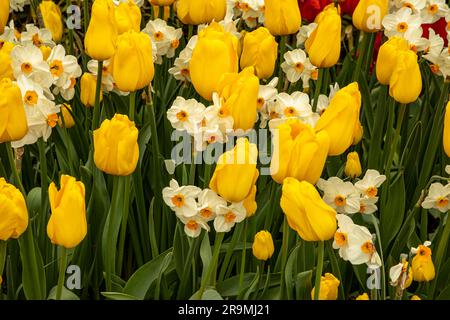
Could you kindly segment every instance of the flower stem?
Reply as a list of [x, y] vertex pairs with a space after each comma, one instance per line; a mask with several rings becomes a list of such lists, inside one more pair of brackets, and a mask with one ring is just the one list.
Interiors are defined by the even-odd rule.
[[[449, 242], [450, 236], [450, 214], [447, 214], [447, 219], [440, 239], [437, 248], [434, 261], [435, 261], [435, 269], [436, 275], [439, 275], [441, 264], [444, 259], [447, 246]], [[433, 299], [435, 294], [438, 277], [436, 277], [430, 287], [429, 295], [428, 295], [430, 299]], [[441, 220], [443, 224], [444, 218], [441, 219]]]
[[60, 249], [61, 258], [59, 272], [57, 288], [56, 295], [56, 300], [61, 300], [62, 290], [64, 283], [66, 271], [67, 263], [67, 250], [66, 248], [61, 246]]
[[242, 293], [243, 289], [243, 285], [245, 269], [246, 255], [246, 247], [247, 235], [248, 223], [248, 219], [245, 219], [244, 223], [243, 242], [243, 246], [241, 260], [241, 265], [240, 272], [239, 283], [240, 293]]
[[314, 293], [314, 300], [319, 300], [320, 286], [322, 273], [323, 269], [324, 251], [324, 241], [319, 241], [318, 246], [318, 258], [316, 271]]
[[6, 147], [8, 158], [9, 163], [11, 168], [14, 180], [14, 184], [17, 186], [24, 196], [26, 196], [25, 190], [22, 183], [15, 160], [14, 159], [13, 150], [9, 141], [7, 144], [6, 142]]
[[201, 287], [199, 291], [199, 298], [201, 299], [206, 288], [206, 286], [211, 284], [212, 283], [211, 278], [213, 274], [214, 271], [216, 270], [221, 246], [225, 233], [221, 232], [217, 232], [216, 235], [213, 252], [213, 255], [204, 278], [202, 280]]
[[136, 91], [132, 92], [131, 92], [129, 97], [130, 101], [129, 110], [129, 119], [132, 121], [134, 121], [135, 117], [136, 109], [135, 111], [136, 105]]
[[385, 270], [383, 252], [380, 232], [379, 227], [374, 215], [370, 215], [376, 232], [377, 239], [379, 246], [380, 255], [381, 263], [381, 298], [382, 300], [386, 300], [385, 274]]
[[280, 37], [279, 54], [279, 65], [278, 84], [278, 90], [280, 91], [283, 87], [283, 70], [281, 67], [281, 65], [286, 49], [287, 36], [282, 36]]
[[283, 222], [283, 229], [282, 246], [282, 250], [281, 255], [282, 253], [281, 262], [282, 260], [281, 267], [281, 278], [280, 297], [282, 299], [284, 299], [285, 283], [285, 270], [287, 258], [288, 248], [288, 234], [289, 230], [287, 221], [286, 217], [284, 217]]
[[97, 76], [96, 90], [95, 101], [93, 116], [92, 127], [92, 131], [93, 131], [99, 127], [100, 115], [100, 104], [101, 86], [102, 82], [103, 66], [103, 61], [98, 61]]

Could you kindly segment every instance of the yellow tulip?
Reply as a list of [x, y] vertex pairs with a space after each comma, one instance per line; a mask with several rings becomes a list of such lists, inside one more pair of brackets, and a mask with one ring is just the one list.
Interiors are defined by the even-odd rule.
[[[164, 6], [163, 9], [164, 10], [162, 19], [166, 21], [170, 18], [171, 13], [170, 10], [170, 6]], [[152, 5], [152, 9], [153, 7], [155, 17], [159, 17], [160, 15], [160, 7], [156, 5]]]
[[[237, 141], [236, 146], [231, 150], [222, 154], [219, 158], [212, 178], [209, 185], [211, 189], [230, 202], [239, 202], [249, 197], [255, 190], [253, 188], [259, 175], [258, 169], [256, 168], [258, 152], [256, 144], [252, 144], [245, 138], [239, 138]], [[237, 185], [236, 181], [240, 181]]]
[[[80, 99], [83, 104], [87, 107], [93, 107], [95, 104], [96, 87], [97, 77], [90, 73], [84, 73], [80, 81]], [[100, 90], [100, 100], [101, 102], [103, 97], [102, 93], [102, 90]]]
[[85, 199], [85, 187], [83, 183], [68, 175], [61, 175], [60, 187], [59, 191], [54, 182], [51, 183], [48, 190], [51, 210], [51, 215], [47, 227], [47, 234], [53, 244], [62, 246], [68, 249], [76, 247], [85, 237], [87, 233], [86, 208]]
[[279, 35], [286, 35], [293, 34], [298, 32], [301, 26], [301, 16], [300, 11], [297, 0], [265, 0], [265, 19], [264, 23], [265, 27], [269, 29], [272, 34], [276, 36]]
[[46, 61], [49, 57], [52, 51], [52, 48], [49, 47], [44, 45], [41, 45], [39, 48], [42, 53], [44, 61], [45, 59]]
[[222, 78], [217, 87], [218, 95], [223, 99], [222, 103], [221, 114], [226, 115], [231, 115], [234, 120], [233, 128], [236, 130], [240, 129], [245, 130], [252, 129], [257, 119], [257, 104], [259, 89], [259, 79], [255, 76], [253, 67], [247, 67], [238, 74], [234, 73], [225, 74]]
[[248, 218], [254, 215], [257, 209], [257, 203], [255, 199], [256, 197], [257, 188], [256, 185], [253, 185], [249, 195], [243, 200], [243, 205], [246, 210], [246, 217]]
[[362, 294], [355, 298], [357, 299], [354, 300], [370, 300], [368, 294], [366, 293], [364, 293]]
[[10, 53], [12, 49], [14, 46], [13, 44], [9, 42], [5, 42], [2, 40], [0, 40], [0, 80], [4, 78], [8, 78], [12, 80], [14, 80], [11, 57], [10, 58]]
[[198, 41], [193, 51], [189, 67], [191, 80], [196, 91], [204, 98], [211, 101], [213, 92], [217, 91], [217, 86], [224, 73], [238, 73], [238, 57], [237, 53], [238, 47], [238, 39], [230, 33], [225, 31], [223, 27], [214, 21], [206, 28], [199, 33], [198, 37]]
[[16, 239], [25, 231], [28, 225], [28, 213], [26, 203], [23, 195], [16, 187], [6, 182], [4, 178], [0, 178], [0, 240], [5, 241], [11, 238]]
[[[337, 300], [338, 294], [338, 289], [340, 282], [334, 275], [330, 273], [326, 273], [325, 276], [321, 276], [320, 287], [319, 296], [319, 300]], [[314, 287], [311, 292], [311, 298], [314, 299], [314, 295], [315, 289]]]
[[377, 78], [380, 83], [384, 85], [388, 85], [393, 71], [396, 65], [399, 52], [409, 50], [409, 46], [407, 41], [403, 38], [397, 37], [392, 37], [387, 41], [380, 47], [377, 59], [376, 66], [376, 72]]
[[358, 120], [355, 126], [354, 135], [354, 137], [352, 145], [356, 145], [362, 140], [364, 132], [364, 130], [362, 126], [360, 121]]
[[101, 124], [100, 128], [94, 131], [94, 162], [99, 169], [108, 174], [118, 176], [127, 176], [131, 174], [135, 171], [139, 157], [139, 149], [137, 141], [138, 137], [138, 130], [133, 122], [125, 115], [117, 114], [110, 120], [106, 120]]
[[22, 139], [28, 133], [28, 125], [21, 92], [20, 88], [8, 78], [4, 78], [0, 82], [0, 143], [14, 141]]
[[326, 160], [328, 153], [330, 139], [326, 131], [321, 131], [316, 134], [310, 126], [297, 119], [289, 119], [277, 127], [273, 132], [273, 143], [274, 149], [270, 168], [272, 177], [277, 183], [282, 183], [286, 177], [293, 177], [300, 181], [305, 180], [314, 185], [321, 176]]
[[336, 7], [332, 4], [330, 4], [316, 17], [315, 21], [318, 25], [317, 26], [305, 43], [305, 48], [312, 64], [319, 68], [326, 68], [334, 66], [338, 62], [341, 49], [341, 18]]
[[347, 156], [347, 160], [345, 165], [345, 169], [344, 171], [347, 177], [353, 178], [353, 179], [360, 176], [362, 172], [361, 164], [360, 161], [359, 156], [357, 152], [349, 152]]
[[154, 70], [151, 39], [147, 34], [131, 30], [119, 36], [117, 40], [117, 51], [113, 58], [111, 72], [116, 83], [117, 88], [122, 91], [133, 92], [148, 86], [152, 80], [154, 75]]
[[168, 6], [172, 5], [175, 1], [176, 0], [150, 0], [150, 2], [152, 5], [159, 6]]
[[422, 88], [422, 80], [417, 54], [411, 50], [401, 51], [398, 55], [396, 64], [389, 82], [389, 93], [397, 102], [405, 104], [415, 102], [420, 95]]
[[10, 8], [9, 0], [0, 0], [0, 33], [1, 35], [4, 31], [4, 29], [8, 21], [9, 14]]
[[140, 31], [141, 17], [141, 13], [140, 9], [133, 0], [129, 0], [126, 2], [122, 2], [116, 7], [115, 12], [115, 18], [118, 30], [119, 35], [128, 31], [133, 30], [138, 32]]
[[447, 156], [450, 157], [450, 100], [447, 104], [445, 112], [444, 126], [443, 137], [443, 144], [444, 150]]
[[226, 12], [226, 0], [178, 0], [177, 5], [177, 15], [183, 24], [190, 24], [197, 25], [202, 24], [209, 23], [214, 20], [217, 21], [221, 21], [224, 19]]
[[75, 126], [75, 121], [72, 115], [72, 108], [70, 105], [66, 104], [62, 104], [61, 107], [61, 113], [58, 120], [58, 125], [63, 128], [71, 128]]
[[62, 38], [64, 29], [63, 24], [61, 12], [59, 6], [52, 1], [48, 0], [43, 0], [39, 6], [42, 16], [45, 28], [51, 32], [53, 40], [59, 42]]
[[260, 231], [255, 235], [254, 240], [252, 247], [252, 252], [256, 259], [260, 260], [265, 261], [272, 257], [272, 256], [274, 252], [274, 245], [272, 237], [270, 232], [266, 231], [262, 230], [264, 231]]
[[418, 250], [411, 263], [411, 268], [413, 273], [413, 277], [415, 281], [420, 282], [429, 282], [435, 278], [435, 268], [431, 256], [432, 256], [432, 252], [430, 248], [423, 245], [419, 245]]
[[381, 22], [388, 11], [389, 0], [360, 0], [354, 11], [352, 16], [353, 24], [357, 29], [370, 33], [379, 31], [382, 27]]
[[411, 296], [410, 300], [422, 300], [418, 295], [414, 295], [412, 296]]
[[90, 57], [96, 60], [102, 61], [110, 59], [114, 54], [116, 50], [116, 42], [118, 34], [117, 25], [115, 19], [115, 8], [112, 0], [95, 0], [92, 6], [91, 18], [89, 24], [85, 37], [84, 44], [85, 42], [85, 50]]
[[337, 227], [336, 216], [336, 211], [325, 203], [316, 189], [313, 185], [306, 181], [299, 182], [296, 178], [288, 177], [283, 182], [281, 199], [280, 204], [283, 211], [286, 216], [289, 226], [298, 233], [301, 238], [306, 241], [325, 241], [333, 238]]
[[246, 67], [254, 66], [256, 75], [261, 79], [266, 79], [271, 77], [274, 71], [275, 65], [277, 58], [278, 50], [277, 52], [278, 45], [274, 37], [270, 34], [269, 30], [263, 27], [261, 27], [256, 30], [246, 34], [243, 40], [243, 49], [240, 61], [240, 65], [242, 69]]
[[315, 127], [316, 132], [327, 131], [330, 138], [330, 146], [328, 155], [333, 156], [340, 155], [346, 151], [352, 144], [355, 140], [355, 129], [359, 122], [359, 118], [361, 103], [361, 96], [358, 85], [355, 81], [337, 92], [330, 102], [329, 106], [319, 119]]

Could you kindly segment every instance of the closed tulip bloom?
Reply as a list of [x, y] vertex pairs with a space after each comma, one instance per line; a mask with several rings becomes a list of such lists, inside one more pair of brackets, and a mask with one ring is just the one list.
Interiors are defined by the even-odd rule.
[[215, 22], [213, 22], [205, 29], [200, 32], [198, 36], [198, 41], [193, 51], [189, 66], [191, 80], [196, 91], [204, 98], [211, 101], [213, 92], [217, 91], [217, 86], [224, 73], [238, 73], [238, 57], [237, 53], [238, 47], [238, 39], [230, 33], [226, 32], [222, 26]]
[[93, 59], [100, 61], [108, 60], [113, 56], [116, 50], [116, 42], [118, 34], [117, 26], [115, 18], [115, 8], [112, 0], [95, 0], [92, 6], [91, 17], [84, 41], [87, 54]]
[[133, 30], [138, 32], [140, 31], [141, 17], [141, 13], [140, 9], [133, 0], [129, 0], [126, 2], [122, 2], [116, 7], [115, 12], [115, 18], [117, 25], [119, 35], [128, 31]]
[[332, 4], [330, 4], [317, 16], [315, 21], [318, 25], [317, 26], [305, 43], [305, 48], [313, 65], [319, 68], [326, 68], [334, 66], [339, 59], [341, 48], [341, 18], [336, 7]]
[[4, 178], [0, 178], [0, 240], [5, 241], [11, 238], [16, 239], [25, 231], [28, 225], [28, 213], [24, 197], [20, 191], [14, 186], [6, 182]]
[[388, 8], [389, 0], [360, 0], [352, 16], [353, 24], [357, 29], [370, 33], [379, 31], [382, 27], [381, 22], [384, 17], [388, 12]]
[[0, 82], [0, 143], [14, 141], [22, 139], [27, 134], [28, 130], [27, 118], [24, 107], [20, 88], [8, 78], [4, 78]]
[[357, 296], [355, 300], [370, 300], [368, 294], [366, 293], [364, 293], [360, 295], [358, 296]]
[[245, 35], [243, 42], [243, 49], [240, 61], [240, 65], [242, 69], [246, 67], [254, 66], [256, 75], [261, 79], [266, 79], [271, 77], [274, 71], [275, 65], [277, 58], [277, 51], [278, 45], [274, 37], [270, 34], [269, 30], [263, 27], [261, 27], [256, 30]]
[[277, 127], [273, 132], [273, 140], [274, 150], [270, 168], [272, 177], [276, 182], [281, 184], [286, 177], [293, 177], [300, 181], [305, 180], [312, 184], [316, 184], [322, 173], [328, 153], [330, 139], [326, 131], [315, 133], [311, 127], [297, 119], [289, 119]]
[[360, 176], [362, 172], [361, 164], [360, 161], [359, 156], [357, 152], [350, 152], [347, 156], [347, 160], [345, 165], [345, 169], [344, 171], [347, 177], [353, 178], [353, 179]]
[[423, 245], [419, 245], [417, 252], [413, 259], [412, 258], [411, 267], [412, 271], [414, 280], [420, 282], [429, 282], [435, 278], [435, 268], [431, 257], [433, 253], [429, 247]]
[[272, 257], [272, 256], [274, 252], [274, 245], [272, 237], [270, 232], [266, 231], [262, 230], [264, 231], [260, 231], [255, 235], [254, 240], [252, 247], [252, 252], [256, 259], [260, 260], [265, 261]]
[[62, 246], [68, 249], [76, 247], [85, 237], [87, 233], [86, 208], [85, 199], [85, 187], [83, 183], [68, 175], [62, 175], [59, 191], [54, 182], [51, 183], [48, 190], [51, 210], [51, 215], [47, 227], [47, 234], [53, 244]]
[[280, 204], [283, 211], [286, 216], [289, 226], [298, 233], [301, 238], [306, 241], [325, 241], [333, 238], [337, 228], [336, 215], [336, 211], [325, 203], [316, 189], [313, 185], [306, 181], [299, 182], [296, 178], [288, 177], [283, 182], [281, 199]]
[[72, 109], [70, 105], [66, 104], [62, 104], [61, 107], [61, 113], [58, 120], [58, 124], [60, 127], [69, 129], [75, 126], [75, 121], [72, 115]]
[[376, 66], [376, 72], [377, 78], [380, 83], [384, 85], [388, 85], [393, 71], [396, 65], [399, 52], [409, 50], [409, 46], [407, 41], [403, 38], [397, 37], [392, 37], [381, 46], [377, 57]]
[[117, 88], [122, 91], [131, 92], [141, 89], [149, 85], [153, 78], [154, 74], [154, 70], [151, 39], [147, 34], [131, 30], [119, 36], [117, 40], [117, 51], [113, 59], [111, 72], [116, 83]]
[[9, 13], [10, 9], [9, 5], [9, 0], [0, 0], [0, 33], [1, 35], [4, 31], [4, 29], [8, 21]]
[[127, 115], [116, 114], [111, 120], [106, 120], [101, 124], [100, 128], [94, 131], [94, 162], [99, 169], [108, 174], [118, 176], [127, 176], [131, 174], [135, 171], [139, 157], [139, 149], [137, 141], [138, 137], [138, 130], [135, 126], [134, 122], [130, 121]]
[[233, 127], [236, 131], [237, 129], [248, 130], [252, 128], [257, 119], [257, 104], [259, 89], [259, 79], [255, 76], [253, 67], [247, 67], [238, 74], [234, 73], [225, 74], [219, 83], [217, 88], [219, 95], [223, 100], [221, 109], [221, 113], [225, 115], [232, 115], [234, 122]]
[[236, 145], [232, 150], [226, 152], [219, 157], [214, 173], [209, 186], [214, 191], [229, 202], [240, 202], [251, 196], [254, 186], [259, 175], [259, 172], [256, 166], [258, 153], [257, 147], [255, 144], [251, 143], [245, 138], [238, 138]]
[[176, 0], [150, 0], [150, 2], [152, 5], [161, 6], [168, 6], [172, 5], [175, 1]]
[[267, 29], [269, 29], [272, 35], [286, 35], [293, 34], [298, 32], [301, 26], [301, 15], [297, 0], [265, 0], [265, 19], [264, 24]]
[[177, 15], [183, 24], [191, 24], [196, 25], [208, 23], [212, 21], [221, 21], [225, 18], [227, 3], [226, 5], [226, 0], [178, 0], [177, 5]]
[[[338, 289], [340, 282], [334, 275], [330, 273], [326, 273], [326, 275], [321, 277], [320, 286], [319, 296], [319, 300], [337, 300], [338, 294]], [[311, 298], [314, 299], [315, 288], [313, 288], [311, 292]]]
[[405, 104], [415, 102], [420, 95], [422, 88], [422, 80], [417, 54], [411, 50], [401, 51], [397, 58], [397, 62], [391, 76], [389, 84], [389, 93], [397, 102]]
[[[97, 77], [90, 73], [84, 73], [80, 81], [80, 99], [83, 104], [87, 107], [93, 107], [95, 104], [96, 87]], [[100, 91], [100, 101], [102, 101], [103, 95], [102, 96], [102, 91]]]
[[43, 0], [39, 6], [42, 16], [45, 28], [51, 31], [53, 40], [58, 42], [62, 39], [63, 33], [63, 24], [61, 12], [59, 6], [52, 1], [48, 0]]
[[443, 144], [444, 150], [447, 156], [450, 157], [450, 102], [448, 102], [446, 107], [445, 114], [444, 124], [443, 139]]
[[4, 78], [8, 78], [12, 80], [15, 80], [13, 72], [12, 63], [10, 55], [11, 50], [14, 48], [14, 44], [10, 42], [4, 42], [0, 41], [0, 80]]
[[360, 108], [361, 104], [361, 96], [358, 85], [355, 81], [337, 92], [330, 102], [329, 106], [319, 119], [315, 127], [316, 132], [320, 132], [322, 130], [327, 131], [330, 138], [330, 145], [328, 155], [333, 156], [340, 155], [346, 151], [351, 146], [355, 139], [355, 129], [359, 121]]

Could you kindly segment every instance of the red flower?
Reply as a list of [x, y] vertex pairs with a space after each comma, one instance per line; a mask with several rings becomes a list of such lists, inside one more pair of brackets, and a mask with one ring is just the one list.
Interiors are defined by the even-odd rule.
[[447, 46], [448, 44], [447, 37], [447, 33], [446, 29], [447, 25], [445, 18], [442, 18], [432, 24], [422, 24], [423, 32], [423, 37], [428, 39], [429, 35], [429, 29], [433, 29], [437, 35], [442, 36], [440, 37], [444, 39], [444, 45]]
[[341, 13], [342, 15], [346, 14], [352, 16], [353, 13], [355, 9], [359, 2], [359, 0], [339, 0], [339, 4], [341, 9]]
[[299, 5], [302, 17], [303, 18], [310, 22], [313, 22], [315, 18], [326, 6], [332, 2], [332, 0], [298, 0]]

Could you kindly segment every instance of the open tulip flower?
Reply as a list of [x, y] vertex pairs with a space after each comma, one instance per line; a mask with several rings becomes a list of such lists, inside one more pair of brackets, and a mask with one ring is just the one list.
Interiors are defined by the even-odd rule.
[[[308, 300], [450, 300], [449, 272], [450, 260], [450, 3], [443, 0], [99, 0], [68, 1], [44, 0], [0, 0], [0, 300], [161, 300]], [[180, 317], [194, 314], [188, 303], [177, 311]], [[239, 316], [250, 316], [244, 306]]]

